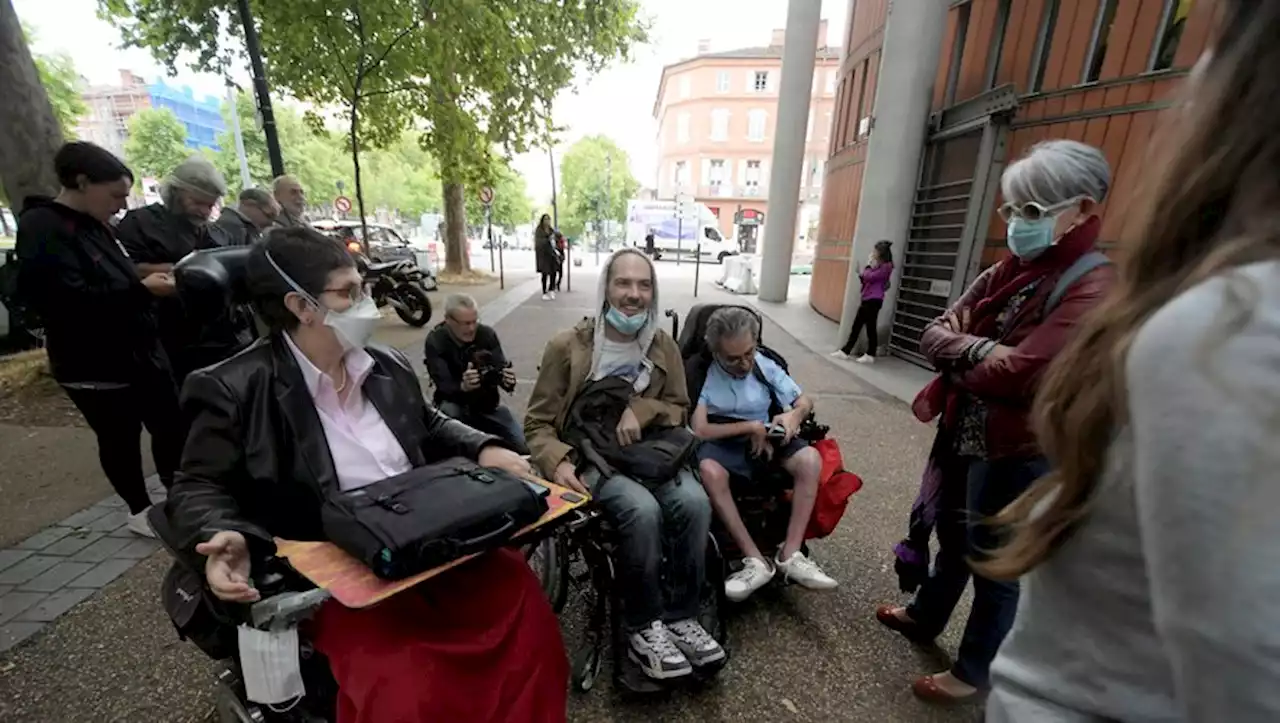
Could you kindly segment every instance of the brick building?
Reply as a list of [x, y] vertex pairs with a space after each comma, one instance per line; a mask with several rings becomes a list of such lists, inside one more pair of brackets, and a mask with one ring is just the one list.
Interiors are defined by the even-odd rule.
[[[1212, 19], [1213, 0], [961, 0], [950, 1], [927, 127], [919, 130], [923, 146], [906, 238], [892, 239], [901, 275], [893, 308], [886, 310], [890, 351], [914, 362], [921, 328], [956, 298], [980, 271], [1006, 254], [1003, 226], [994, 211], [999, 206], [999, 177], [1005, 165], [1038, 141], [1066, 137], [1103, 148], [1114, 170], [1114, 188], [1102, 208], [1104, 245], [1120, 244], [1134, 232], [1127, 212], [1143, 174], [1145, 149], [1162, 109], [1170, 107], [1173, 91], [1203, 51]], [[909, 130], [877, 128], [875, 101], [889, 0], [851, 0], [846, 53], [841, 61], [810, 301], [815, 311], [837, 320], [850, 308], [845, 297], [869, 134]]]

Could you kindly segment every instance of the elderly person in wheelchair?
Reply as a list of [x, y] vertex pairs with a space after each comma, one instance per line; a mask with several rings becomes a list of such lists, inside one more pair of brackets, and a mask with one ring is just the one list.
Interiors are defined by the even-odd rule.
[[[735, 602], [744, 600], [779, 573], [808, 589], [827, 590], [838, 584], [801, 550], [817, 493], [822, 465], [820, 455], [796, 435], [814, 404], [780, 365], [757, 349], [760, 331], [758, 316], [741, 307], [727, 307], [716, 310], [707, 322], [705, 341], [714, 361], [708, 369], [693, 416], [692, 427], [702, 441], [698, 451], [701, 480], [719, 520], [744, 557], [742, 568], [729, 576], [725, 584], [726, 597]], [[793, 486], [791, 512], [784, 542], [774, 555], [766, 557], [752, 538], [740, 514], [731, 489], [731, 476], [750, 482], [772, 465], [781, 467], [791, 478]]]
[[[202, 560], [208, 588], [223, 603], [250, 604], [263, 596], [254, 584], [276, 548], [272, 539], [324, 540], [320, 503], [328, 490], [352, 490], [446, 457], [463, 456], [519, 474], [530, 471], [526, 462], [497, 437], [481, 433], [437, 412], [423, 397], [417, 377], [402, 353], [369, 344], [379, 315], [348, 252], [307, 227], [274, 230], [248, 253], [247, 284], [256, 309], [272, 333], [236, 356], [188, 377], [182, 405], [192, 424], [182, 464], [166, 504], [166, 519], [179, 552]], [[304, 628], [313, 646], [326, 657], [337, 685], [336, 723], [380, 723], [392, 721], [532, 721], [553, 723], [565, 720], [567, 664], [557, 620], [521, 555], [506, 549], [488, 553], [367, 609], [350, 609], [326, 600]]]

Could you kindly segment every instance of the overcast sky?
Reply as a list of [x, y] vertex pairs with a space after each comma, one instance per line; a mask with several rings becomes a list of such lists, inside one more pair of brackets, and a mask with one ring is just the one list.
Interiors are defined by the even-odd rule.
[[[768, 44], [772, 28], [784, 28], [787, 4], [784, 0], [642, 0], [643, 12], [653, 20], [651, 43], [638, 49], [630, 63], [619, 64], [592, 78], [579, 78], [579, 91], [562, 93], [554, 106], [556, 124], [569, 127], [556, 150], [557, 156], [580, 136], [601, 133], [611, 136], [630, 155], [632, 172], [644, 186], [654, 186], [657, 159], [656, 124], [651, 112], [663, 66], [694, 55], [699, 39], [710, 39], [713, 51]], [[96, 16], [97, 0], [12, 0], [20, 18], [36, 31], [36, 52], [64, 51], [70, 55], [80, 73], [92, 84], [118, 84], [118, 69], [129, 69], [152, 81], [164, 73], [146, 51], [119, 49], [119, 31]], [[515, 165], [525, 177], [534, 200], [542, 202], [550, 197], [549, 162], [545, 153], [517, 157]], [[182, 70], [170, 83], [191, 86], [197, 94], [225, 95], [225, 81], [215, 76]], [[843, 37], [849, 0], [822, 0], [824, 18], [829, 20], [829, 44], [838, 44]], [[234, 79], [248, 88], [247, 68]]]

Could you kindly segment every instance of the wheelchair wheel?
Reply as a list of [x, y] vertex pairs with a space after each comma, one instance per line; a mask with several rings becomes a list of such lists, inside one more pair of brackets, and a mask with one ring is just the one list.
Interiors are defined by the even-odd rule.
[[550, 535], [535, 543], [526, 546], [524, 552], [526, 560], [541, 584], [542, 589], [556, 614], [562, 612], [567, 600], [569, 576], [569, 552], [565, 541], [560, 535]]
[[707, 632], [727, 650], [728, 644], [728, 632], [724, 616], [726, 611], [724, 586], [728, 573], [727, 565], [715, 535], [709, 535], [705, 558], [705, 572], [703, 588], [700, 601], [699, 622]]

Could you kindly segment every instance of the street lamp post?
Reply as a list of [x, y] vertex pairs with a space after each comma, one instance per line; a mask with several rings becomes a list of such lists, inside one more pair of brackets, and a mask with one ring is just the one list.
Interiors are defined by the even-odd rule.
[[253, 76], [253, 82], [273, 177], [284, 175], [285, 170], [269, 93], [259, 40], [248, 0], [238, 0], [238, 7], [245, 40], [246, 49], [250, 59]]

